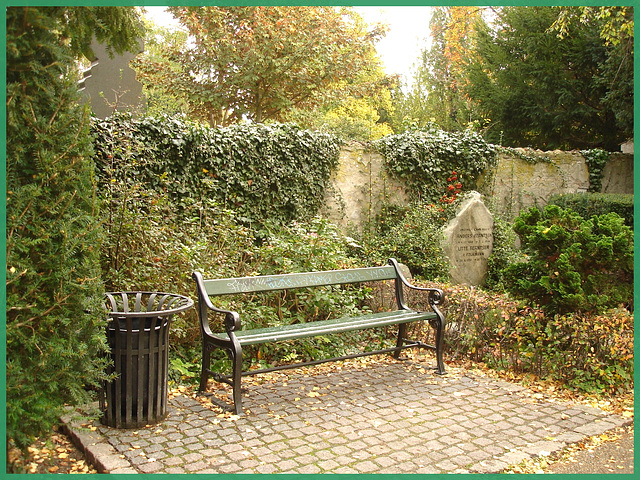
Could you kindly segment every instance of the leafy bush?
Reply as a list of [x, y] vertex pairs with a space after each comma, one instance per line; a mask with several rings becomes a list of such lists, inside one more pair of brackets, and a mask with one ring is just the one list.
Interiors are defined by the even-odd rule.
[[[451, 191], [451, 187], [466, 190], [473, 190], [477, 188], [477, 182], [481, 174], [486, 173], [487, 169], [496, 163], [496, 148], [486, 143], [479, 135], [469, 130], [462, 132], [446, 132], [433, 126], [423, 130], [409, 130], [403, 133], [384, 137], [373, 144], [384, 156], [387, 169], [390, 175], [403, 181], [417, 199], [427, 203], [436, 202]], [[456, 182], [452, 183], [452, 176], [456, 176]]]
[[581, 391], [615, 393], [619, 390], [630, 389], [633, 385], [633, 316], [623, 309], [607, 311], [604, 315], [556, 315], [551, 318], [544, 318], [542, 313], [531, 310], [522, 311], [506, 329], [503, 335], [508, 337], [508, 346], [502, 345], [506, 349], [520, 351], [520, 368], [540, 375], [544, 373], [550, 378], [565, 382], [570, 387]]
[[271, 224], [267, 225], [261, 233], [265, 236], [261, 247], [257, 250], [255, 263], [253, 267], [258, 275], [266, 275], [352, 268], [357, 262], [356, 258], [351, 255], [358, 247], [353, 239], [344, 235], [337, 226], [332, 224], [326, 219], [318, 215], [307, 221], [295, 221], [285, 225]]
[[[106, 287], [110, 291], [165, 291], [194, 297], [195, 287], [191, 275], [194, 270], [200, 270], [208, 276], [217, 277], [235, 276], [248, 274], [254, 250], [254, 238], [252, 230], [238, 224], [233, 212], [221, 209], [211, 202], [187, 208], [185, 203], [180, 211], [170, 201], [167, 195], [152, 194], [143, 190], [136, 184], [118, 186], [121, 196], [105, 196], [105, 204], [108, 208], [109, 216], [105, 224], [106, 238], [102, 251], [102, 269]], [[199, 342], [200, 335], [196, 309], [191, 309], [185, 313], [174, 317], [170, 333], [172, 346], [187, 347]]]
[[363, 249], [359, 254], [378, 262], [385, 262], [388, 258], [393, 257], [408, 266], [412, 274], [433, 280], [445, 278], [449, 275], [445, 256], [441, 245], [443, 238], [443, 228], [446, 222], [455, 213], [455, 205], [449, 205], [438, 207], [421, 203], [416, 203], [406, 208], [391, 206], [385, 206], [377, 217], [376, 222], [377, 227], [365, 234], [363, 241]]
[[118, 114], [103, 120], [96, 120], [93, 125], [98, 173], [102, 188], [114, 181], [129, 181], [134, 177], [145, 189], [159, 193], [166, 192], [172, 202], [181, 203], [186, 199], [195, 204], [211, 199], [223, 208], [234, 210], [239, 220], [246, 224], [259, 224], [269, 219], [282, 223], [298, 219], [308, 219], [314, 216], [321, 206], [332, 170], [337, 166], [340, 142], [337, 138], [327, 134], [306, 131], [292, 125], [274, 124], [235, 125], [224, 128], [212, 128], [187, 121], [177, 116], [149, 117], [134, 120], [129, 114]]
[[[634, 360], [634, 316], [624, 309], [612, 309], [601, 315], [579, 315], [573, 314], [548, 316], [543, 310], [527, 307], [503, 294], [493, 293], [474, 287], [427, 282], [423, 284], [443, 288], [446, 298], [442, 310], [447, 320], [447, 328], [445, 338], [447, 358], [469, 358], [475, 361], [481, 361], [493, 368], [510, 370], [516, 373], [532, 374], [542, 378], [556, 380], [573, 389], [584, 392], [613, 394], [633, 388]], [[424, 296], [413, 294], [408, 300], [418, 308], [428, 308]]]
[[634, 222], [634, 198], [633, 194], [615, 194], [593, 193], [576, 193], [572, 194], [553, 195], [549, 200], [549, 204], [557, 205], [564, 209], [570, 209], [576, 212], [584, 218], [588, 218], [597, 215], [603, 215], [609, 213], [615, 213], [619, 215], [623, 218], [626, 225], [633, 228]]
[[441, 309], [445, 315], [447, 326], [445, 341], [449, 355], [453, 358], [459, 358], [468, 357], [475, 361], [486, 361], [497, 353], [495, 339], [503, 321], [516, 313], [519, 307], [517, 302], [503, 294], [489, 292], [480, 288], [463, 285], [440, 284], [432, 282], [426, 282], [430, 286], [436, 286], [444, 290], [446, 301]]
[[506, 268], [510, 265], [524, 261], [524, 255], [516, 245], [517, 236], [513, 230], [513, 225], [499, 215], [494, 213], [493, 240], [492, 252], [488, 260], [487, 271], [487, 277], [484, 285], [487, 289], [494, 290], [506, 290], [504, 274]]
[[520, 237], [524, 250], [529, 256], [528, 261], [508, 266], [505, 272], [506, 283], [512, 293], [540, 304], [548, 313], [601, 312], [605, 309], [633, 303], [633, 231], [623, 224], [623, 219], [615, 213], [591, 217], [587, 221], [571, 210], [564, 210], [557, 206], [549, 205], [543, 211], [533, 208], [516, 218], [514, 230]]
[[493, 356], [484, 357], [491, 367], [510, 368], [514, 371], [532, 373], [538, 376], [563, 382], [570, 388], [584, 392], [613, 394], [633, 388], [633, 315], [624, 309], [610, 310], [602, 315], [579, 315], [573, 314], [548, 316], [542, 311], [524, 307], [513, 316], [502, 316], [495, 329], [497, 333], [492, 343], [495, 347]]

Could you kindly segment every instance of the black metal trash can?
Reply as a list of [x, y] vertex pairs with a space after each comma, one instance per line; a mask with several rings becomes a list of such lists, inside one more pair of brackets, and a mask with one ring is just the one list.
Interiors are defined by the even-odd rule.
[[189, 298], [181, 295], [158, 292], [112, 292], [105, 294], [111, 311], [107, 331], [107, 337], [113, 363], [108, 372], [117, 374], [116, 379], [105, 384], [100, 406], [103, 413], [102, 423], [115, 428], [135, 428], [160, 422], [167, 414], [169, 331], [172, 315], [185, 311], [193, 306], [193, 301]]

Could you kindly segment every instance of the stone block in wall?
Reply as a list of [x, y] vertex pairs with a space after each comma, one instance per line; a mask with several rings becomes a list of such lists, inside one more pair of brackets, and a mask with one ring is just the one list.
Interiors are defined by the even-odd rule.
[[519, 212], [534, 206], [542, 207], [547, 204], [550, 197], [556, 194], [586, 192], [589, 186], [589, 174], [585, 160], [578, 150], [569, 152], [557, 151], [544, 152], [527, 149], [515, 149], [529, 156], [537, 156], [546, 161], [530, 162], [512, 154], [500, 153], [491, 185], [482, 187], [492, 193], [493, 208], [508, 218], [515, 218]]
[[353, 231], [361, 233], [368, 221], [373, 220], [385, 202], [397, 204], [406, 204], [408, 197], [402, 185], [388, 177], [385, 170], [382, 154], [370, 150], [360, 143], [352, 142], [341, 149], [339, 164], [331, 179], [331, 184], [326, 193], [324, 214], [334, 223], [340, 226], [346, 231]]
[[634, 156], [629, 154], [621, 153], [612, 153], [607, 164], [604, 168], [602, 174], [602, 188], [601, 193], [622, 194], [634, 194]]

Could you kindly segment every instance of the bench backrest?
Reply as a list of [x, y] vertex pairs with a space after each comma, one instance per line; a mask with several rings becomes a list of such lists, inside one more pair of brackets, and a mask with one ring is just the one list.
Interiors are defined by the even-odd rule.
[[352, 269], [276, 275], [234, 278], [204, 280], [204, 285], [207, 295], [212, 296], [241, 293], [248, 293], [281, 290], [287, 289], [366, 282], [381, 280], [394, 280], [398, 277], [394, 266], [390, 266], [373, 267]]

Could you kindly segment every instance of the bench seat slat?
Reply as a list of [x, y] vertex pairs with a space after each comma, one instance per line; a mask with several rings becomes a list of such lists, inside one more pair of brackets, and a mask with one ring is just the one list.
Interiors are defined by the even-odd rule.
[[[406, 311], [396, 311], [371, 314], [361, 316], [324, 320], [280, 326], [238, 331], [235, 335], [241, 345], [249, 345], [302, 338], [332, 333], [336, 333], [411, 322], [419, 320], [427, 320], [437, 318], [433, 312], [419, 312], [408, 310]], [[214, 336], [225, 341], [229, 341], [229, 336], [225, 333], [218, 333]]]

